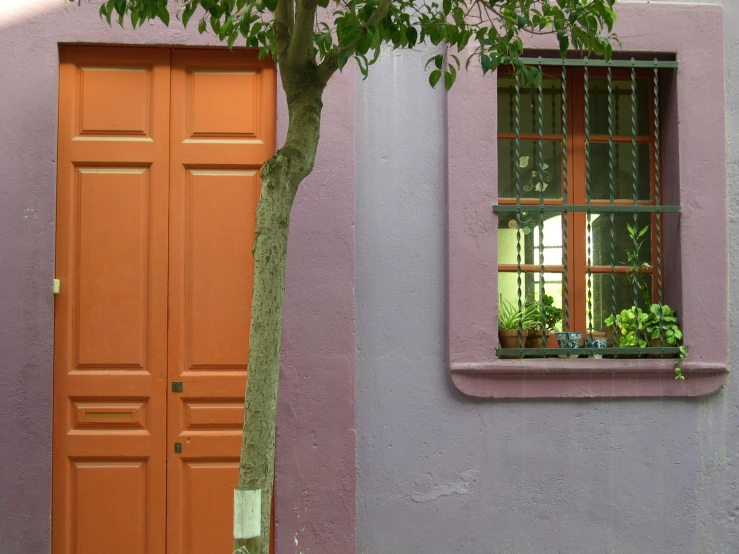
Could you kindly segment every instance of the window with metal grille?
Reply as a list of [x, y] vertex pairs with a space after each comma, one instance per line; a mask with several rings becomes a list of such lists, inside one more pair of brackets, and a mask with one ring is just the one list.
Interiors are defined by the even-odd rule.
[[[523, 62], [539, 67], [542, 77], [536, 85], [524, 88], [512, 70], [498, 69], [498, 203], [493, 210], [498, 213], [498, 272], [499, 310], [530, 314], [529, 322], [517, 317], [515, 348], [497, 348], [500, 357], [606, 355], [678, 355], [679, 349], [666, 343], [661, 308], [659, 312], [659, 340], [648, 342], [647, 332], [637, 324], [634, 348], [618, 348], [618, 328], [612, 315], [626, 310], [648, 314], [652, 303], [663, 307], [664, 217], [680, 212], [680, 206], [664, 206], [660, 167], [660, 69], [677, 68], [677, 61], [617, 61], [541, 59], [527, 59]], [[585, 348], [559, 348], [551, 336], [556, 332], [579, 332]], [[525, 335], [543, 335], [538, 344]], [[607, 348], [598, 340], [608, 336]]]

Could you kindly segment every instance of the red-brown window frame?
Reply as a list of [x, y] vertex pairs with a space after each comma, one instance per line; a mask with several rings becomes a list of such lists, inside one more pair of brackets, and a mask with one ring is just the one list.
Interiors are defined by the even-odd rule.
[[[567, 67], [566, 72], [567, 118], [567, 175], [568, 205], [586, 205], [585, 122], [585, 69], [581, 67]], [[569, 212], [565, 215], [568, 228], [567, 243], [562, 246], [567, 249], [569, 261], [567, 271], [569, 307], [569, 330], [585, 333], [589, 331], [587, 327], [587, 212]], [[648, 94], [648, 135], [637, 135], [637, 144], [649, 144], [650, 200], [639, 200], [637, 205], [655, 205], [657, 184], [662, 198], [662, 183], [656, 183], [654, 130], [655, 120], [652, 108], [654, 104], [654, 91], [652, 85], [653, 71], [644, 69], [635, 69], [636, 81], [646, 81]], [[657, 273], [657, 248], [656, 221], [660, 214], [652, 213], [650, 217], [651, 253], [650, 268], [641, 269], [642, 273], [651, 275], [652, 302], [657, 302], [659, 295]], [[600, 67], [588, 68], [589, 81], [606, 80], [608, 69]], [[612, 68], [613, 80], [631, 80], [631, 70], [623, 68]], [[546, 77], [552, 77], [561, 81], [562, 68], [543, 67], [542, 71]], [[611, 266], [593, 265], [589, 268], [592, 274], [611, 274]], [[534, 264], [521, 264], [521, 273], [539, 273], [542, 266]], [[498, 273], [518, 272], [517, 264], [498, 264]], [[534, 142], [539, 140], [539, 133], [518, 133], [521, 141]], [[564, 265], [544, 265], [545, 273], [558, 273], [564, 275]], [[562, 133], [543, 134], [544, 141], [562, 143]], [[590, 134], [590, 143], [608, 143], [609, 135], [596, 135]], [[497, 140], [516, 140], [515, 132], [497, 132]], [[632, 143], [631, 135], [613, 135], [613, 143]], [[516, 198], [498, 197], [498, 205], [516, 205]], [[512, 67], [498, 68], [498, 77], [510, 77], [513, 73]], [[520, 205], [537, 205], [541, 202], [535, 198], [520, 198]], [[563, 205], [564, 199], [544, 199], [545, 205]], [[615, 265], [615, 273], [624, 274], [630, 270], [631, 266]], [[611, 201], [590, 199], [593, 206], [609, 206]], [[633, 205], [633, 200], [617, 199], [613, 204], [629, 206]], [[659, 246], [663, 254], [660, 261], [664, 265], [664, 232]], [[604, 336], [603, 332], [593, 331], [593, 336]]]

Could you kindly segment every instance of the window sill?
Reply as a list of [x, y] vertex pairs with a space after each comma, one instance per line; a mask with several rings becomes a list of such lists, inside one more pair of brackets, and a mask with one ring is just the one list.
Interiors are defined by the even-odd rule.
[[674, 360], [646, 359], [608, 359], [594, 360], [588, 359], [568, 360], [550, 359], [528, 359], [496, 360], [486, 363], [473, 363], [457, 362], [450, 365], [451, 377], [455, 387], [461, 392], [472, 397], [508, 399], [541, 398], [692, 397], [710, 394], [718, 390], [726, 381], [728, 370], [725, 364], [686, 361], [680, 364], [685, 380], [674, 380]]

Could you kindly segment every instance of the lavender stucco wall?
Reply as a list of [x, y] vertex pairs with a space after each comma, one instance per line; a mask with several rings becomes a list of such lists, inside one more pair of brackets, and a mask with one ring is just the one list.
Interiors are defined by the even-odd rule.
[[[217, 45], [217, 41], [174, 23], [170, 29], [155, 23], [133, 32], [107, 27], [98, 17], [96, 3], [83, 2], [81, 7], [58, 0], [36, 0], [24, 2], [0, 2], [0, 284], [0, 523], [0, 554], [48, 553], [49, 549], [53, 299], [50, 291], [53, 275], [58, 67], [58, 44], [79, 42], [166, 45]], [[276, 498], [277, 552], [347, 553], [354, 548], [354, 454], [353, 421], [354, 328], [353, 279], [354, 125], [352, 104], [354, 84], [350, 71], [336, 79], [326, 93], [322, 140], [314, 174], [304, 183], [294, 208], [289, 246], [276, 462]], [[286, 129], [284, 97], [278, 96], [278, 145]]]
[[[694, 400], [544, 401], [506, 402], [477, 401], [458, 394], [446, 376], [446, 118], [444, 93], [428, 89], [423, 66], [431, 51], [422, 50], [409, 54], [385, 53], [367, 82], [357, 80], [356, 153], [356, 311], [357, 553], [440, 552], [537, 554], [543, 552], [590, 553], [736, 553], [739, 548], [739, 512], [736, 489], [739, 473], [739, 387], [733, 378], [715, 395]], [[738, 235], [739, 223], [734, 217], [739, 199], [739, 5], [728, 0], [724, 3], [724, 47], [727, 107], [727, 165], [730, 237]], [[738, 302], [739, 247], [730, 240], [730, 307]], [[730, 367], [737, 356], [735, 340], [739, 319], [730, 308]], [[483, 102], [470, 109], [486, 110]]]

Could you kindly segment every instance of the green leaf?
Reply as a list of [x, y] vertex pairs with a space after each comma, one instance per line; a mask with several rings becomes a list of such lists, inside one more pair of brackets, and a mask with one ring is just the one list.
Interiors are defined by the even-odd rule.
[[569, 37], [564, 34], [560, 37], [558, 32], [558, 39], [561, 57], [564, 58], [566, 55], [569, 48]]
[[443, 0], [443, 12], [446, 17], [451, 11], [451, 0]]
[[278, 4], [278, 0], [264, 0], [264, 4], [270, 12], [275, 12], [276, 9]]
[[339, 55], [337, 60], [339, 69], [341, 69], [344, 67], [351, 55], [351, 52], [347, 51], [342, 51]]
[[196, 4], [192, 3], [187, 6], [183, 12], [182, 19], [183, 27], [185, 27], [186, 29], [188, 23], [196, 8]]
[[408, 27], [405, 32], [406, 39], [407, 39], [409, 48], [413, 48], [417, 41], [418, 37], [418, 33], [414, 27]]
[[521, 28], [526, 26], [528, 22], [526, 18], [521, 15], [518, 15], [517, 19], [518, 27]]
[[361, 37], [358, 42], [356, 50], [359, 54], [363, 55], [367, 53], [372, 44], [373, 40], [373, 36], [368, 33], [364, 33]]
[[429, 75], [429, 82], [432, 87], [435, 87], [441, 77], [441, 71], [437, 69], [432, 71]]
[[227, 45], [230, 50], [238, 37], [239, 33], [235, 30], [229, 35]]
[[449, 91], [453, 85], [456, 79], [456, 70], [453, 65], [449, 65], [449, 70], [445, 72], [445, 91]]
[[198, 27], [198, 31], [201, 35], [202, 34], [205, 32], [206, 28], [206, 21], [204, 17], [199, 21]]
[[157, 9], [157, 15], [163, 23], [167, 26], [169, 25], [170, 16], [165, 5], [159, 5]]

